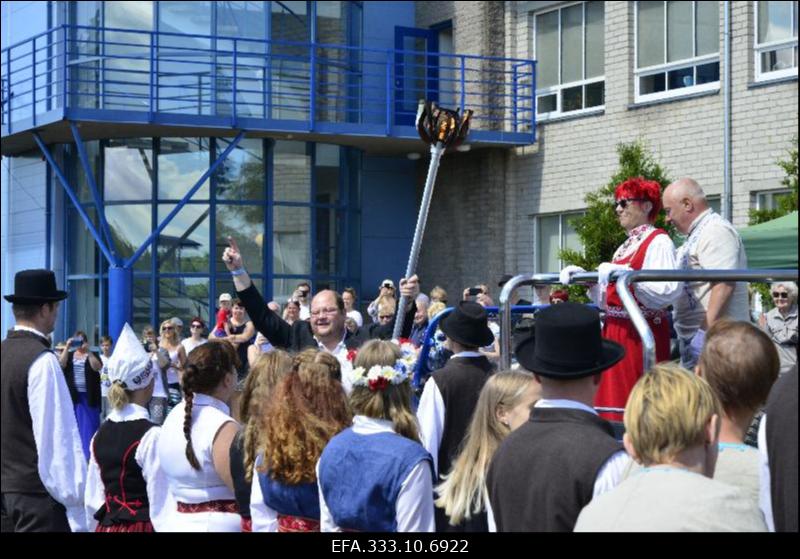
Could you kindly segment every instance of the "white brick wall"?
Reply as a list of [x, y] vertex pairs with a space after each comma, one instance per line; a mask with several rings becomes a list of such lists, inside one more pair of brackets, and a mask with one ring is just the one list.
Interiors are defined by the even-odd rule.
[[[503, 150], [476, 150], [466, 155], [446, 155], [438, 178], [420, 265], [426, 289], [438, 282], [457, 296], [463, 287], [478, 281], [493, 281], [503, 273], [533, 272], [533, 216], [582, 209], [584, 195], [604, 185], [617, 167], [616, 144], [643, 138], [671, 178], [690, 176], [698, 180], [708, 194], [721, 194], [723, 182], [723, 92], [691, 99], [684, 99], [643, 107], [634, 107], [633, 70], [635, 57], [633, 2], [605, 2], [605, 62], [606, 96], [604, 113], [538, 125], [535, 146]], [[798, 127], [798, 80], [753, 88], [753, 2], [733, 2], [731, 15], [732, 81], [732, 146], [733, 222], [738, 226], [745, 226], [753, 192], [779, 188], [782, 171], [774, 162], [783, 155]], [[495, 11], [501, 6], [506, 57], [531, 58], [531, 24], [526, 2], [417, 2], [417, 24], [422, 28], [446, 19], [453, 19], [455, 52], [487, 55], [498, 41], [487, 44], [487, 38], [497, 34], [477, 30], [498, 18]], [[720, 54], [723, 40], [723, 7], [720, 1]], [[427, 162], [420, 162], [420, 184], [424, 181]]]

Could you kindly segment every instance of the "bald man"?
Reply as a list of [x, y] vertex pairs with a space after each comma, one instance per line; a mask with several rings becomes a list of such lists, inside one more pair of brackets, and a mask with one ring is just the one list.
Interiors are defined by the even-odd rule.
[[[687, 270], [715, 269], [747, 269], [747, 260], [741, 238], [732, 224], [717, 214], [709, 207], [705, 194], [699, 184], [691, 178], [681, 178], [668, 186], [663, 193], [663, 205], [668, 223], [673, 223], [678, 231], [687, 237], [683, 245], [676, 251], [679, 268]], [[746, 283], [738, 282], [727, 283], [687, 282], [675, 305], [674, 325], [679, 338], [681, 353], [681, 366], [691, 370], [696, 364], [702, 349], [707, 329], [720, 319], [749, 321], [749, 307]]]

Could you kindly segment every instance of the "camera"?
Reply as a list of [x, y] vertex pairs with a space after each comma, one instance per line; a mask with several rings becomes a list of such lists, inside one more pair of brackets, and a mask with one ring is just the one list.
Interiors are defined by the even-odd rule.
[[82, 346], [84, 342], [85, 341], [81, 338], [77, 338], [72, 341], [69, 345], [70, 349], [76, 349]]
[[468, 289], [468, 295], [473, 296], [479, 295], [479, 294], [483, 293], [483, 290], [479, 287], [473, 287]]

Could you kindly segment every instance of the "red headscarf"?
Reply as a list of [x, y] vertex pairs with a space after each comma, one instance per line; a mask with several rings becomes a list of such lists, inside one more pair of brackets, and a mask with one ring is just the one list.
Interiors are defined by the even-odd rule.
[[619, 200], [624, 198], [645, 200], [651, 202], [652, 208], [647, 217], [651, 223], [655, 221], [662, 207], [661, 198], [661, 188], [658, 182], [645, 179], [642, 177], [633, 177], [619, 184], [615, 190], [615, 200]]

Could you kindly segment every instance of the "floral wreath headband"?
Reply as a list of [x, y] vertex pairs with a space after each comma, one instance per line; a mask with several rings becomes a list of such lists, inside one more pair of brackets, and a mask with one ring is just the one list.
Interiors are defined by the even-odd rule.
[[363, 367], [358, 367], [353, 370], [353, 387], [367, 387], [372, 391], [383, 390], [390, 384], [398, 385], [410, 379], [411, 375], [411, 369], [401, 360], [397, 360], [393, 366], [388, 366], [374, 365], [368, 371]]

